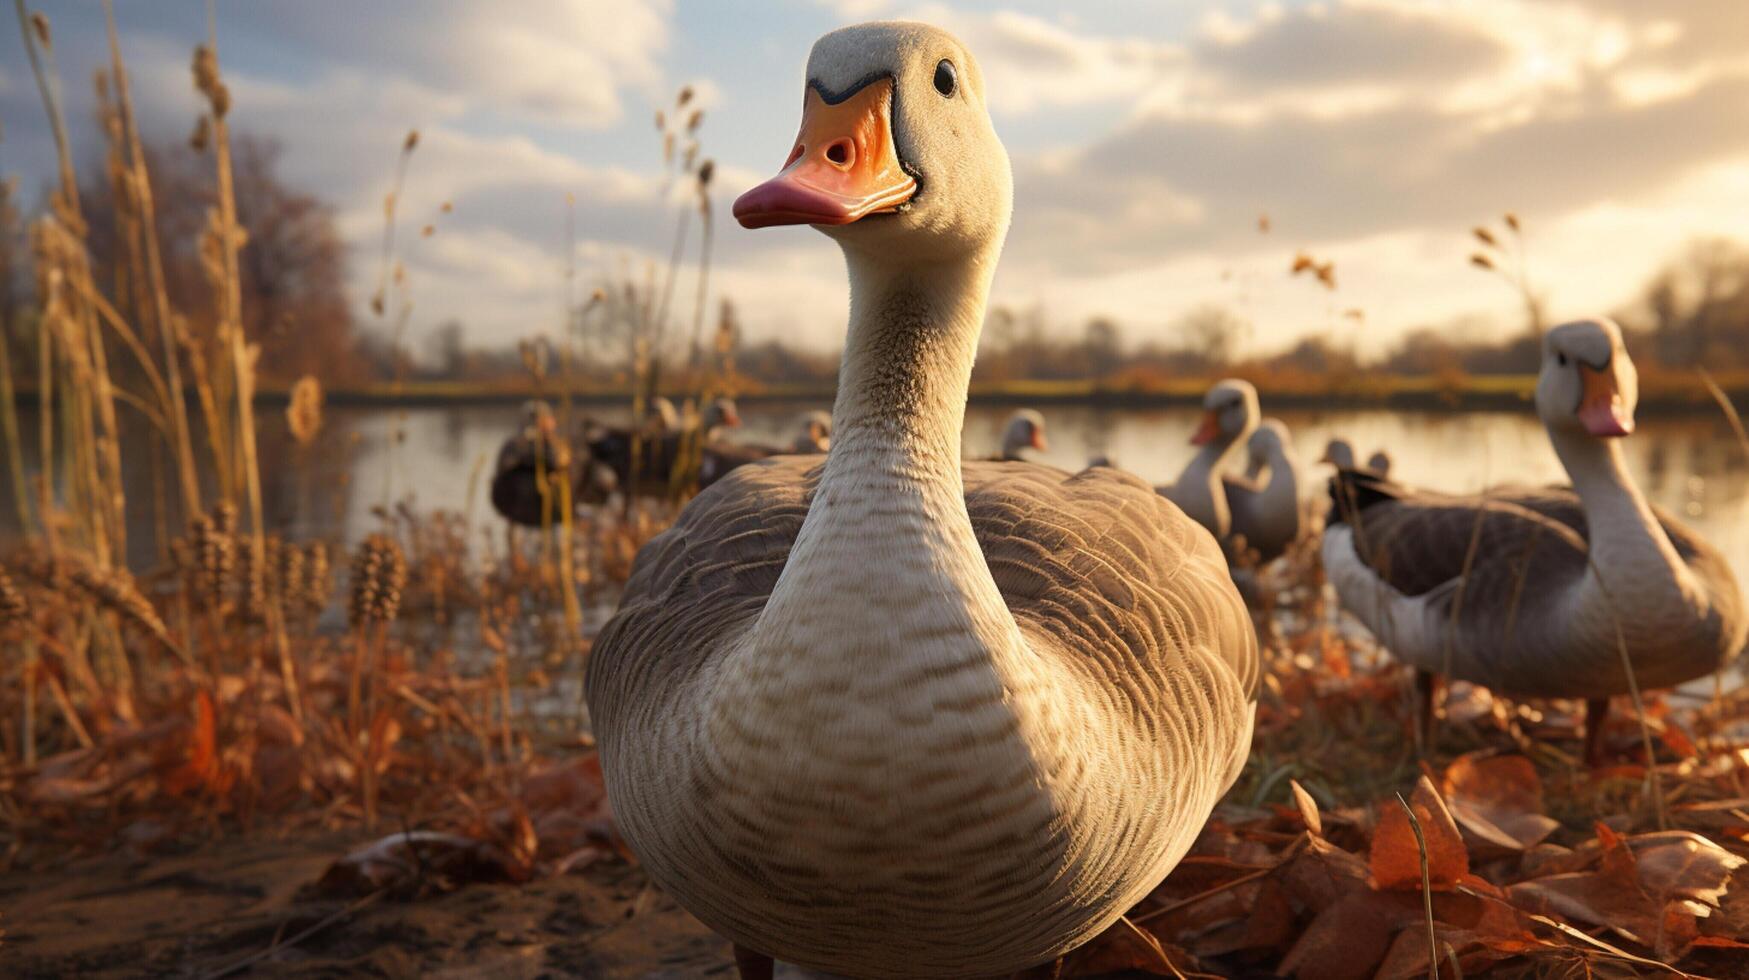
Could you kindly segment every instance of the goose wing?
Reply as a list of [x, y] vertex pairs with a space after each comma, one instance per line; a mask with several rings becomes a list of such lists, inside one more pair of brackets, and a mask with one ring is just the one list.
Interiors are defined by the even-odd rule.
[[[1137, 697], [1169, 677], [1228, 670], [1254, 701], [1260, 672], [1255, 634], [1217, 546], [1209, 534], [1131, 474], [1103, 468], [1073, 474], [1040, 464], [970, 462], [964, 468], [967, 509], [994, 581], [1022, 628], [1064, 650], [1084, 651], [1120, 697]], [[695, 674], [749, 629], [773, 591], [801, 526], [825, 463], [822, 457], [781, 456], [740, 466], [692, 500], [674, 525], [640, 550], [618, 611], [596, 639], [587, 669], [586, 687], [598, 732], [614, 728], [621, 708]]]
[[1430, 609], [1448, 615], [1461, 610], [1464, 628], [1511, 632], [1523, 611], [1547, 608], [1561, 590], [1586, 569], [1587, 550], [1584, 538], [1566, 524], [1513, 501], [1493, 496], [1463, 497], [1412, 490], [1362, 471], [1341, 471], [1331, 482], [1333, 527], [1346, 525], [1351, 535], [1352, 553], [1340, 556], [1363, 566], [1375, 586], [1383, 586], [1403, 597], [1425, 597]]

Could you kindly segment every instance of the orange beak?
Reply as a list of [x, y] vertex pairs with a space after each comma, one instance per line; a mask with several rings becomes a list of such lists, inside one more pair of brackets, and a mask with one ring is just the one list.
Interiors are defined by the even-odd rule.
[[1607, 370], [1597, 370], [1581, 363], [1579, 369], [1584, 387], [1584, 391], [1577, 415], [1582, 424], [1591, 435], [1604, 438], [1626, 437], [1633, 432], [1635, 424], [1621, 398], [1613, 372]]
[[1045, 434], [1041, 429], [1034, 428], [1030, 445], [1034, 449], [1042, 452], [1048, 450], [1048, 446]]
[[1190, 440], [1190, 444], [1199, 446], [1213, 442], [1219, 433], [1219, 421], [1217, 413], [1208, 409], [1204, 414], [1201, 424]]
[[816, 88], [807, 89], [799, 136], [781, 173], [741, 195], [732, 207], [735, 218], [746, 228], [799, 224], [840, 225], [852, 223], [872, 213], [893, 211], [911, 199], [917, 188], [916, 180], [903, 169], [896, 152], [891, 126], [892, 78], [878, 78], [836, 104], [828, 104]]
[[738, 427], [742, 425], [742, 420], [738, 413], [738, 409], [734, 408], [726, 408], [723, 413], [723, 425], [730, 427]]

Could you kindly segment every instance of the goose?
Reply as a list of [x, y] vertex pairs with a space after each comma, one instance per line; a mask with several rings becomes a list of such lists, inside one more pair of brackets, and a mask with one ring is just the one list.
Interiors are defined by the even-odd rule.
[[800, 454], [823, 454], [829, 450], [832, 428], [831, 416], [829, 412], [818, 410], [807, 412], [802, 421], [802, 431], [798, 433], [792, 448], [793, 452]]
[[[653, 399], [648, 413], [640, 447], [637, 485], [643, 493], [661, 493], [666, 491], [685, 437], [702, 438], [706, 445], [720, 438], [722, 429], [741, 426], [741, 419], [733, 399], [718, 396], [707, 403], [699, 418], [698, 431], [688, 430], [666, 398]], [[634, 433], [630, 429], [598, 426], [587, 436], [586, 443], [591, 457], [612, 471], [620, 487], [631, 487], [632, 445]], [[668, 404], [666, 411], [658, 406]]]
[[850, 284], [850, 314], [826, 457], [779, 457], [739, 468], [689, 502], [673, 526], [640, 552], [619, 609], [594, 642], [584, 686], [609, 796], [621, 831], [657, 885], [734, 944], [742, 977], [770, 977], [772, 958], [850, 976], [999, 976], [1049, 963], [1111, 925], [1180, 860], [1247, 757], [1259, 675], [1257, 640], [1215, 540], [1139, 479], [1109, 468], [1071, 474], [1042, 464], [963, 461], [962, 432], [973, 358], [1011, 209], [1011, 170], [987, 112], [985, 81], [969, 52], [949, 33], [918, 23], [873, 23], [833, 31], [815, 43], [807, 65], [801, 130], [782, 172], [738, 198], [733, 213], [745, 228], [811, 223], [842, 247]]
[[1415, 668], [1424, 706], [1430, 707], [1436, 674], [1461, 679], [1512, 695], [1586, 699], [1585, 760], [1598, 765], [1609, 698], [1630, 691], [1620, 654], [1623, 645], [1640, 688], [1665, 688], [1717, 671], [1742, 648], [1749, 621], [1736, 581], [1720, 552], [1671, 514], [1649, 504], [1625, 468], [1620, 440], [1633, 432], [1638, 377], [1615, 322], [1601, 318], [1564, 324], [1545, 334], [1535, 404], [1556, 454], [1572, 481], [1571, 488], [1499, 488], [1471, 498], [1418, 492], [1363, 471], [1339, 471], [1331, 487], [1336, 506], [1323, 542], [1324, 564], [1342, 602], [1399, 659]]
[[1029, 450], [1044, 451], [1048, 448], [1044, 416], [1036, 410], [1022, 408], [1010, 415], [1003, 428], [998, 455], [988, 458], [1005, 461], [1024, 461]]
[[1247, 547], [1256, 551], [1264, 562], [1280, 556], [1299, 536], [1301, 522], [1297, 465], [1293, 460], [1291, 435], [1285, 424], [1276, 418], [1264, 419], [1247, 440], [1247, 479], [1225, 478], [1223, 484], [1233, 534], [1243, 537]]
[[1226, 379], [1215, 384], [1204, 397], [1202, 422], [1190, 441], [1199, 450], [1173, 484], [1158, 488], [1158, 492], [1172, 501], [1188, 515], [1206, 528], [1220, 541], [1226, 542], [1233, 531], [1232, 517], [1223, 483], [1223, 473], [1230, 457], [1257, 427], [1259, 415], [1258, 395], [1253, 385], [1240, 379]]
[[[1363, 469], [1357, 462], [1357, 458], [1351, 443], [1341, 438], [1334, 438], [1327, 443], [1325, 452], [1318, 462], [1334, 466], [1338, 471]], [[1364, 469], [1378, 476], [1388, 476], [1392, 458], [1384, 451], [1380, 449], [1371, 455]]]
[[734, 469], [769, 457], [788, 454], [817, 455], [829, 451], [832, 420], [827, 412], [815, 411], [802, 416], [802, 429], [789, 447], [742, 443], [731, 443], [719, 440], [703, 447], [700, 461], [699, 484], [701, 489], [710, 485]]
[[558, 434], [556, 421], [549, 405], [541, 401], [525, 402], [523, 427], [500, 446], [489, 490], [490, 501], [494, 509], [513, 525], [543, 527], [543, 509], [546, 521], [558, 521], [561, 517], [556, 499], [543, 507], [542, 477], [560, 472], [569, 480], [573, 490], [586, 483], [587, 463], [573, 457], [568, 447]]

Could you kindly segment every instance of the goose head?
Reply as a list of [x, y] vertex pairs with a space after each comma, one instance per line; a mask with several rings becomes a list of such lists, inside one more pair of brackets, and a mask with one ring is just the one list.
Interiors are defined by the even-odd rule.
[[1326, 446], [1325, 451], [1319, 462], [1332, 465], [1339, 469], [1350, 470], [1356, 468], [1354, 451], [1350, 443], [1343, 439], [1337, 438], [1329, 441]]
[[1368, 468], [1380, 476], [1388, 476], [1392, 465], [1392, 457], [1383, 450], [1377, 450], [1369, 458], [1367, 464]]
[[1280, 419], [1268, 418], [1262, 421], [1247, 441], [1247, 476], [1255, 478], [1264, 468], [1278, 466], [1287, 456], [1292, 443], [1290, 431]]
[[1048, 447], [1044, 417], [1033, 409], [1020, 409], [1012, 414], [1005, 426], [1001, 441], [1001, 453], [1004, 459], [1017, 459], [1022, 451], [1028, 449], [1045, 451]]
[[1012, 180], [1008, 159], [988, 116], [983, 75], [969, 51], [951, 34], [925, 24], [883, 21], [847, 27], [822, 36], [813, 47], [807, 66], [801, 125], [780, 174], [743, 194], [734, 204], [734, 215], [745, 228], [809, 223], [838, 241], [847, 253], [877, 254], [886, 263], [924, 263], [981, 252], [1004, 237], [1012, 206]]
[[1206, 395], [1203, 404], [1204, 411], [1201, 425], [1191, 439], [1192, 445], [1211, 445], [1225, 448], [1248, 436], [1258, 425], [1259, 402], [1256, 390], [1249, 382], [1237, 379], [1226, 379], [1214, 385]]
[[829, 412], [814, 410], [803, 416], [801, 427], [796, 439], [795, 448], [799, 453], [823, 453], [829, 450], [832, 431], [832, 421]]
[[1540, 417], [1552, 432], [1582, 433], [1597, 438], [1615, 438], [1632, 434], [1638, 394], [1637, 372], [1626, 350], [1619, 327], [1606, 317], [1569, 323], [1550, 329], [1544, 337], [1542, 364], [1536, 390], [1536, 405]]
[[702, 415], [703, 430], [708, 433], [722, 427], [739, 427], [742, 423], [735, 402], [728, 397], [717, 397], [707, 405]]

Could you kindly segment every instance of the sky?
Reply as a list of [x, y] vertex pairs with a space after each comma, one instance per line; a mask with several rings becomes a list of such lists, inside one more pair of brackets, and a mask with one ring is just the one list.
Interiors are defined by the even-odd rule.
[[[1016, 170], [1015, 216], [992, 300], [1077, 328], [1089, 316], [1115, 317], [1132, 340], [1174, 341], [1174, 322], [1198, 305], [1223, 304], [1253, 322], [1248, 348], [1267, 351], [1324, 330], [1376, 352], [1411, 328], [1507, 329], [1520, 307], [1510, 286], [1469, 264], [1471, 228], [1513, 210], [1523, 221], [1525, 268], [1558, 319], [1614, 311], [1631, 301], [1657, 267], [1694, 237], [1749, 237], [1749, 4], [1740, 0], [1321, 0], [1317, 2], [908, 2], [904, 0], [524, 0], [510, 5], [441, 0], [217, 1], [216, 25], [235, 129], [280, 140], [284, 177], [332, 202], [351, 255], [351, 294], [365, 325], [395, 158], [407, 129], [422, 133], [401, 200], [413, 343], [452, 317], [480, 344], [551, 333], [563, 320], [567, 195], [575, 200], [576, 260], [585, 284], [665, 260], [679, 207], [666, 188], [653, 112], [689, 84], [706, 112], [697, 138], [717, 165], [712, 292], [734, 300], [749, 339], [777, 336], [827, 351], [841, 343], [848, 292], [838, 249], [810, 228], [741, 230], [727, 213], [733, 198], [780, 167], [798, 123], [806, 52], [817, 35], [860, 19], [914, 18], [952, 29], [979, 59], [988, 80], [992, 115]], [[153, 141], [183, 140], [200, 110], [188, 65], [206, 24], [201, 0], [117, 0], [117, 16], [144, 132]], [[54, 52], [80, 161], [98, 158], [89, 75], [106, 60], [100, 5], [90, 0], [38, 0], [54, 26]], [[52, 144], [18, 33], [0, 41], [0, 170], [37, 189], [54, 171]], [[1336, 263], [1336, 290], [1287, 272], [1297, 250]]]

